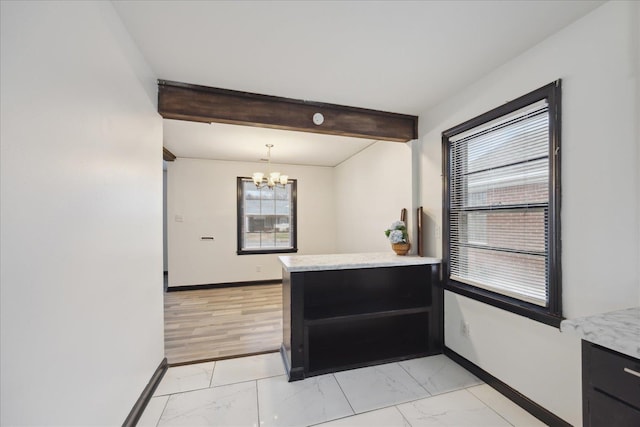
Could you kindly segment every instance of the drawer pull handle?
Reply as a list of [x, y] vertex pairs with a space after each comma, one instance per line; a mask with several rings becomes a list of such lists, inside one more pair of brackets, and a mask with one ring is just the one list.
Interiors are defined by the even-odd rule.
[[638, 372], [629, 368], [624, 367], [624, 372], [635, 376], [640, 377], [640, 372]]

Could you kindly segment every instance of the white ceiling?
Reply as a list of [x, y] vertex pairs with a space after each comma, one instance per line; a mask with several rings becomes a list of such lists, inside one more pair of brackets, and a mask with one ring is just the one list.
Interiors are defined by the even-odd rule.
[[271, 159], [273, 163], [321, 166], [335, 166], [372, 144], [374, 141], [358, 138], [345, 137], [245, 126], [214, 123], [210, 124], [164, 119], [164, 146], [179, 157], [258, 162], [267, 158], [266, 144], [273, 144], [271, 151]]
[[[139, 1], [114, 1], [113, 4], [142, 53], [158, 78], [221, 88], [417, 115], [599, 6], [604, 1], [477, 1]], [[165, 120], [165, 146], [179, 157], [232, 158], [251, 152], [251, 158], [243, 157], [239, 160], [255, 160], [264, 150], [264, 141], [256, 142], [258, 152], [246, 147], [238, 148], [238, 142], [256, 137], [264, 130], [231, 125], [202, 125], [182, 126]], [[323, 142], [295, 142], [287, 131], [274, 131], [263, 134], [278, 141], [273, 153], [297, 159], [291, 163], [313, 164]], [[355, 144], [331, 160], [322, 155], [324, 162], [338, 162], [358, 151]], [[233, 137], [235, 127], [243, 134]], [[299, 153], [285, 153], [295, 148]], [[210, 126], [207, 132], [201, 129]]]

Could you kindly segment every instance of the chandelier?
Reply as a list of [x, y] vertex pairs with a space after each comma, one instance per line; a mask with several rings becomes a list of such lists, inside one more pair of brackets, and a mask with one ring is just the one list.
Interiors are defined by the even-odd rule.
[[271, 172], [271, 148], [275, 145], [271, 144], [266, 144], [267, 150], [268, 148], [267, 157], [268, 164], [267, 175], [261, 172], [257, 172], [253, 173], [252, 177], [253, 181], [257, 188], [267, 187], [271, 189], [277, 186], [285, 187], [288, 181], [288, 175], [282, 175], [278, 172]]

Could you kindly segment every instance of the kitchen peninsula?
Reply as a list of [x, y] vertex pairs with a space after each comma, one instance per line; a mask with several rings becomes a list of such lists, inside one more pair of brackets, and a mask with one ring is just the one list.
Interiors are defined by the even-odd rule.
[[377, 253], [279, 256], [283, 269], [283, 341], [281, 352], [289, 381], [299, 380], [309, 376], [440, 353], [442, 349], [443, 331], [443, 292], [439, 284], [440, 260], [435, 258], [398, 255], [390, 253]]

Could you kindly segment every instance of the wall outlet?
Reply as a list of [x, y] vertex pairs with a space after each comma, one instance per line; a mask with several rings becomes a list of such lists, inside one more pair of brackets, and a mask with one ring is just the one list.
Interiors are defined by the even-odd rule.
[[436, 225], [435, 228], [434, 232], [436, 240], [437, 239], [441, 239], [442, 235], [442, 229], [440, 225]]
[[470, 335], [470, 327], [469, 322], [462, 320], [460, 325], [460, 329], [461, 335], [465, 337], [469, 337]]
[[257, 265], [256, 268], [256, 272], [258, 272], [258, 273], [262, 271], [262, 267], [261, 265]]

